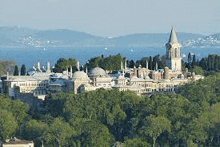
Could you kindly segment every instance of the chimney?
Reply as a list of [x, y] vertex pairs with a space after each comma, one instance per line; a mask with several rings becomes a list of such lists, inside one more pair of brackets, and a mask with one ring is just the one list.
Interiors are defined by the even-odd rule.
[[88, 69], [86, 65], [86, 73], [88, 76]]
[[72, 78], [72, 66], [70, 66], [70, 78]]
[[169, 79], [170, 77], [169, 73], [169, 69], [170, 68], [166, 67], [164, 69], [164, 79]]
[[38, 71], [42, 70], [40, 68], [40, 62], [38, 62], [37, 69]]
[[80, 71], [80, 65], [78, 60], [77, 63], [77, 70]]
[[50, 62], [48, 62], [47, 65], [47, 71], [45, 72], [50, 73], [51, 72], [50, 67]]
[[137, 71], [136, 66], [134, 66], [133, 71], [135, 77], [137, 77]]
[[127, 61], [125, 59], [125, 69], [127, 69]]
[[146, 69], [148, 69], [148, 61], [146, 59]]
[[6, 79], [8, 80], [9, 76], [9, 72], [7, 72], [7, 73], [6, 77], [7, 75]]

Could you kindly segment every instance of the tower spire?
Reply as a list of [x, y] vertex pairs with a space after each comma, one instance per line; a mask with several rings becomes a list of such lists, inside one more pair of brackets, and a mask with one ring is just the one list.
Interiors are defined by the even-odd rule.
[[173, 27], [170, 34], [169, 42], [167, 43], [178, 43], [178, 41], [175, 27]]
[[167, 67], [168, 67], [174, 71], [181, 71], [181, 58], [180, 51], [181, 45], [178, 41], [175, 27], [173, 27], [171, 31], [169, 40], [167, 44], [166, 45], [166, 63]]

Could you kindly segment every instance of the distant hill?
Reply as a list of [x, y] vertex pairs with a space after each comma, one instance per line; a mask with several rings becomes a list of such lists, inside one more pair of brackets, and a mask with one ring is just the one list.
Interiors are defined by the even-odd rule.
[[[133, 34], [125, 36], [118, 37], [113, 39], [114, 41], [117, 45], [125, 46], [129, 45], [127, 46], [163, 46], [168, 42], [169, 38], [169, 33], [149, 34], [143, 33], [141, 34]], [[194, 39], [200, 37], [204, 37], [203, 35], [187, 33], [178, 33], [179, 42], [181, 42], [181, 43], [187, 40], [188, 39]]]
[[[15, 27], [0, 27], [0, 47], [98, 47], [121, 46], [127, 47], [138, 46], [163, 46], [167, 42], [169, 37], [169, 33], [151, 34], [144, 33], [134, 34], [123, 36], [111, 38], [95, 36], [82, 32], [77, 32], [77, 31], [61, 29], [53, 30], [36, 30], [27, 28]], [[178, 35], [179, 40], [183, 46], [188, 46], [199, 45], [203, 42], [199, 39], [206, 40], [211, 40], [209, 36], [207, 37], [198, 34], [184, 33], [179, 32]], [[216, 35], [211, 35], [217, 45], [220, 39], [219, 34], [214, 34]]]

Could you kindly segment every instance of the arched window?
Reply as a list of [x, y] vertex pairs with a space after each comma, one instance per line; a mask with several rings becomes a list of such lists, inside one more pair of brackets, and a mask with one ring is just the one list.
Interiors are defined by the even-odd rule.
[[178, 48], [175, 48], [175, 57], [178, 57]]

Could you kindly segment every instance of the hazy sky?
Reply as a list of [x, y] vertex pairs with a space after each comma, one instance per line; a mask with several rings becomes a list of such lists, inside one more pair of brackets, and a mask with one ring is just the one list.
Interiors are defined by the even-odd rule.
[[0, 26], [16, 26], [40, 29], [68, 29], [85, 32], [95, 35], [112, 37], [135, 33], [160, 33], [169, 32], [172, 26], [176, 26], [178, 32], [187, 32], [205, 34], [207, 35], [220, 32], [220, 0], [0, 0]]

